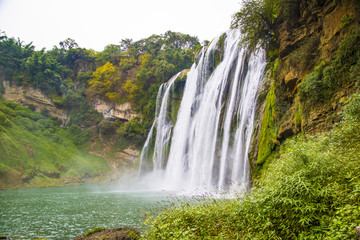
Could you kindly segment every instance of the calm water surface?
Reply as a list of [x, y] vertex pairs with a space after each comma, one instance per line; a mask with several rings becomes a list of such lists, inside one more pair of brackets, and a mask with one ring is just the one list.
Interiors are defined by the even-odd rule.
[[83, 185], [79, 186], [53, 187], [42, 188], [23, 189], [0, 191], [0, 235], [4, 235], [14, 239], [34, 239], [38, 238], [55, 239], [71, 239], [86, 232], [94, 227], [117, 227], [126, 226], [138, 228], [142, 228], [142, 223], [145, 215], [143, 211], [147, 211], [155, 207], [155, 203], [165, 200], [169, 200], [169, 194], [164, 192], [135, 191], [123, 190], [119, 186], [101, 185]]

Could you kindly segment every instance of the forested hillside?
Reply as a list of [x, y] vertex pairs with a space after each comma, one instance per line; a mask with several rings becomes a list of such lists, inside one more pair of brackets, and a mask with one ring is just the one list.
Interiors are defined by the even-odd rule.
[[[0, 91], [3, 96], [10, 96], [24, 107], [1, 99], [1, 136], [0, 140], [1, 152], [0, 160], [1, 166], [2, 188], [13, 185], [32, 184], [42, 185], [45, 181], [34, 181], [38, 178], [51, 178], [46, 181], [60, 184], [71, 180], [58, 180], [69, 175], [76, 182], [83, 178], [88, 179], [126, 168], [136, 169], [138, 149], [143, 143], [154, 117], [156, 97], [159, 86], [177, 72], [190, 67], [193, 62], [195, 54], [201, 47], [196, 37], [169, 31], [161, 35], [155, 35], [135, 42], [130, 39], [123, 39], [120, 43], [106, 46], [102, 52], [81, 48], [74, 40], [69, 38], [61, 42], [50, 50], [36, 50], [32, 43], [25, 43], [20, 40], [2, 33], [0, 37]], [[91, 103], [98, 99], [108, 104], [120, 104], [127, 103], [138, 116], [130, 119], [107, 118], [95, 110]], [[78, 164], [83, 165], [79, 173], [71, 167]], [[103, 166], [98, 168], [96, 161]], [[59, 111], [62, 119], [55, 119], [59, 117]], [[28, 96], [29, 93], [38, 96]]]

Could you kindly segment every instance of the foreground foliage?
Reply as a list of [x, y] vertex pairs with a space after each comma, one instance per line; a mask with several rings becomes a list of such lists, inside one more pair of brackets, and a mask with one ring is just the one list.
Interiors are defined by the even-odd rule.
[[180, 207], [168, 209], [155, 218], [149, 217], [148, 221], [150, 225], [146, 237], [150, 239], [355, 239], [355, 227], [360, 224], [360, 118], [360, 95], [354, 95], [341, 113], [343, 121], [336, 125], [330, 132], [312, 137], [299, 135], [285, 142], [277, 152], [271, 155], [271, 163], [267, 165], [255, 182], [251, 193], [242, 198], [236, 199], [210, 200], [200, 204], [184, 204]]

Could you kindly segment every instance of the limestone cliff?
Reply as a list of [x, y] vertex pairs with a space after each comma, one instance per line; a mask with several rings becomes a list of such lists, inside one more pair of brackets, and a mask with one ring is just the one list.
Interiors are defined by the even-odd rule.
[[2, 96], [5, 100], [15, 102], [21, 105], [26, 106], [33, 106], [36, 112], [41, 112], [45, 108], [48, 112], [49, 116], [57, 118], [63, 121], [63, 124], [66, 124], [69, 120], [68, 111], [63, 109], [56, 108], [56, 107], [50, 98], [43, 93], [39, 89], [35, 89], [31, 87], [17, 86], [16, 84], [12, 84], [8, 81], [3, 81], [2, 83], [4, 87], [4, 92]]
[[128, 121], [135, 117], [141, 117], [141, 115], [133, 111], [133, 110], [130, 103], [126, 102], [122, 104], [110, 103], [98, 98], [96, 98], [92, 100], [91, 105], [92, 105], [94, 109], [103, 114], [104, 119], [119, 119], [123, 120]]
[[[357, 37], [353, 38], [353, 46], [348, 46], [346, 40], [351, 35], [360, 36], [359, 32], [360, 26], [360, 2], [353, 0], [334, 1], [330, 0], [299, 0], [296, 12], [291, 16], [280, 16], [281, 20], [277, 26], [277, 31], [278, 58], [269, 63], [267, 76], [263, 89], [259, 91], [257, 115], [250, 156], [254, 173], [256, 174], [258, 168], [262, 166], [273, 151], [287, 138], [301, 132], [303, 136], [329, 130], [334, 122], [340, 121], [338, 114], [347, 98], [359, 88], [359, 82], [356, 73], [359, 66], [355, 54], [348, 66], [337, 72], [345, 64], [346, 56], [340, 56], [342, 51], [348, 47], [350, 54], [357, 51]], [[345, 76], [351, 69], [352, 73], [348, 76]], [[340, 81], [343, 76], [348, 79]], [[335, 84], [334, 80], [340, 82]]]
[[[324, 0], [309, 1], [301, 0], [299, 6], [299, 16], [291, 19], [292, 23], [288, 19], [279, 25], [279, 58], [280, 64], [276, 78], [284, 82], [284, 94], [289, 105], [294, 105], [294, 101], [298, 87], [301, 82], [307, 75], [313, 71], [315, 66], [322, 62], [327, 63], [334, 57], [344, 37], [355, 28], [359, 27], [360, 22], [360, 9], [357, 1], [351, 0], [342, 1]], [[333, 113], [339, 110], [340, 105], [338, 104], [347, 93], [343, 92], [338, 95], [334, 100], [334, 104], [327, 106], [317, 106], [311, 110], [303, 123], [303, 128], [309, 133], [315, 133], [320, 131], [327, 130], [336, 119], [336, 117]], [[285, 132], [295, 128], [292, 124], [288, 124], [281, 130], [280, 135], [285, 134], [283, 137], [289, 136]]]

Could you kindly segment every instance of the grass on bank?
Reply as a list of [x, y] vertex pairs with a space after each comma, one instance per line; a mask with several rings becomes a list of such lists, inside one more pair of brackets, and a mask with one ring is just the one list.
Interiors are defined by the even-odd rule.
[[[77, 126], [73, 125], [68, 128], [58, 128], [58, 120], [42, 115], [20, 105], [0, 99], [0, 177], [5, 177], [5, 182], [0, 182], [0, 184], [23, 184], [35, 181], [37, 185], [41, 184], [41, 179], [48, 184], [51, 179], [68, 178], [74, 178], [79, 179], [85, 177], [95, 177], [109, 170], [105, 160], [93, 155], [88, 154], [82, 150], [82, 146], [86, 143], [91, 133], [87, 131], [82, 131]], [[11, 175], [21, 179], [11, 183], [6, 183], [6, 179]]]
[[144, 237], [148, 239], [355, 239], [355, 227], [360, 225], [360, 95], [354, 95], [341, 113], [343, 121], [335, 125], [330, 132], [313, 136], [296, 136], [282, 144], [279, 150], [271, 155], [271, 161], [256, 180], [250, 194], [238, 199], [228, 199], [205, 202], [191, 205], [185, 204], [175, 208], [170, 208], [156, 216], [150, 216], [147, 220], [149, 227]]

